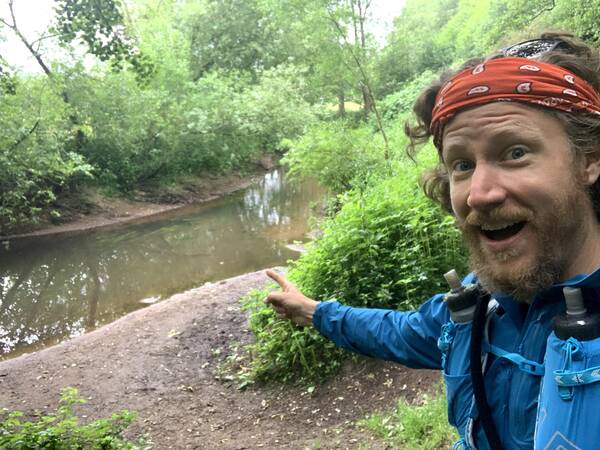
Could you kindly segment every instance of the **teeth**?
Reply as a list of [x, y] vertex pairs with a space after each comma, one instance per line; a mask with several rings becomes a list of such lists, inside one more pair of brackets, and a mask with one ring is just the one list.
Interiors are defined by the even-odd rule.
[[507, 224], [498, 224], [494, 225], [490, 224], [483, 224], [480, 226], [482, 230], [489, 231], [496, 231], [504, 229], [519, 223], [519, 221], [515, 221]]

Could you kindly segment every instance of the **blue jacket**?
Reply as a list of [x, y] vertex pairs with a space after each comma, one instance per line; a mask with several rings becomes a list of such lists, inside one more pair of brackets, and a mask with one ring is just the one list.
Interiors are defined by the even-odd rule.
[[[470, 413], [476, 415], [472, 405], [472, 391], [469, 360], [470, 324], [455, 324], [450, 321], [449, 311], [443, 301], [443, 294], [433, 296], [415, 312], [347, 307], [333, 300], [319, 303], [313, 318], [313, 325], [325, 336], [341, 347], [373, 357], [398, 362], [410, 367], [442, 369], [447, 391], [449, 420], [463, 438]], [[519, 304], [508, 296], [494, 295], [500, 306], [489, 322], [489, 344], [512, 353], [517, 353], [529, 360], [543, 364], [547, 339], [552, 330], [551, 319], [565, 310], [562, 286], [582, 287], [586, 297], [600, 299], [600, 268], [591, 274], [578, 276], [538, 294], [530, 306]], [[532, 449], [541, 377], [521, 370], [508, 360], [489, 355], [491, 359], [485, 374], [486, 393], [496, 427], [506, 449]], [[475, 431], [475, 442], [479, 450], [490, 449], [480, 426]], [[472, 282], [474, 276], [470, 275], [463, 282]]]

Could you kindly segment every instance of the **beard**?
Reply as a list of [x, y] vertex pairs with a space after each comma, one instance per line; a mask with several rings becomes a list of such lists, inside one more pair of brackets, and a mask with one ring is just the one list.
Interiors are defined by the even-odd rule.
[[[487, 291], [510, 295], [519, 302], [532, 303], [536, 294], [561, 281], [581, 246], [585, 235], [585, 212], [587, 207], [588, 193], [581, 183], [575, 182], [570, 190], [559, 198], [555, 198], [551, 205], [542, 205], [540, 213], [524, 208], [499, 208], [486, 213], [470, 212], [462, 224], [458, 224], [468, 249], [471, 267], [476, 274], [480, 283]], [[509, 223], [514, 221], [525, 221], [534, 242], [529, 247], [533, 249], [523, 261], [522, 249], [511, 249], [500, 252], [492, 252], [483, 245], [480, 224]], [[521, 259], [521, 264], [516, 263]]]

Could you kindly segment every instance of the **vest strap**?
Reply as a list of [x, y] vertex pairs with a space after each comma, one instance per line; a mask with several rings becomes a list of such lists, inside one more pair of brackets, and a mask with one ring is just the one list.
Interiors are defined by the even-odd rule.
[[506, 351], [487, 342], [483, 342], [484, 351], [490, 352], [498, 357], [506, 359], [510, 361], [518, 367], [522, 371], [535, 376], [543, 376], [545, 371], [544, 365], [534, 361], [525, 358], [517, 353], [511, 353]]

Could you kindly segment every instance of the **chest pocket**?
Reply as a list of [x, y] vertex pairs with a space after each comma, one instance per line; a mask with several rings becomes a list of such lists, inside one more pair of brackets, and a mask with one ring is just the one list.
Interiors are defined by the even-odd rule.
[[473, 392], [470, 375], [470, 366], [469, 351], [471, 336], [471, 323], [455, 323], [451, 321], [442, 327], [442, 334], [437, 344], [443, 355], [443, 372], [448, 404], [448, 415], [449, 423], [458, 429], [460, 436], [464, 436], [465, 429], [472, 403]]

